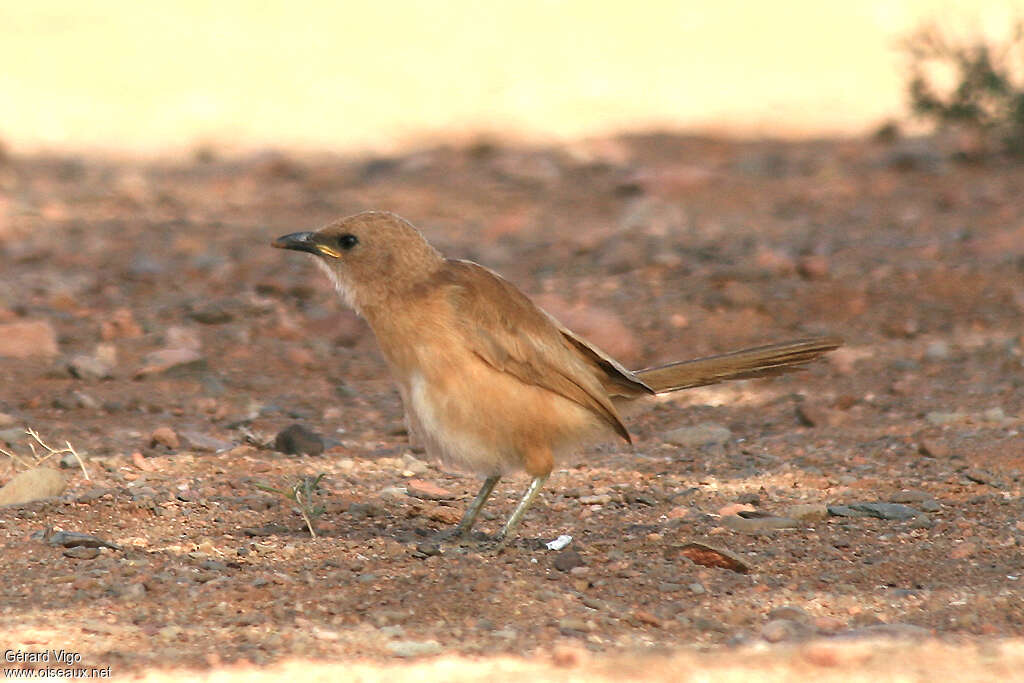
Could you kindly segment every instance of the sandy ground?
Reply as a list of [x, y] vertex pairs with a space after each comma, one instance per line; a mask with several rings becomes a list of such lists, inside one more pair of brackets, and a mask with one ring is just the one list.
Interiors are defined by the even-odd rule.
[[[568, 147], [437, 147], [374, 159], [271, 153], [224, 159], [206, 154], [184, 163], [114, 162], [75, 156], [11, 156], [1, 163], [0, 340], [0, 435], [9, 451], [28, 457], [27, 426], [53, 446], [68, 441], [82, 454], [89, 480], [72, 457], [61, 462], [68, 488], [56, 498], [0, 509], [0, 649], [26, 653], [65, 649], [120, 676], [298, 676], [437, 679], [510, 678], [830, 678], [1009, 680], [1021, 676], [1022, 603], [1024, 227], [1023, 169], [996, 157], [965, 165], [943, 143], [926, 140], [759, 143], [667, 136], [628, 136]], [[340, 305], [322, 276], [301, 256], [268, 248], [271, 238], [369, 207], [393, 209], [414, 221], [447, 253], [483, 262], [503, 273], [575, 329], [634, 367], [827, 332], [845, 337], [846, 347], [801, 374], [684, 392], [630, 418], [635, 447], [598, 444], [555, 473], [513, 544], [499, 556], [463, 545], [423, 550], [428, 535], [455, 523], [479, 482], [437, 466], [408, 446], [399, 400], [366, 327]], [[269, 491], [323, 473], [317, 538], [311, 538], [293, 505]], [[320, 455], [287, 455], [271, 447], [276, 433], [296, 422], [318, 434]], [[515, 476], [501, 483], [480, 529], [493, 532], [526, 483]], [[118, 548], [64, 548], [57, 531], [93, 534]], [[726, 555], [740, 560], [746, 573], [705, 564]], [[574, 539], [562, 552], [542, 545], [563, 533]], [[0, 483], [25, 467], [5, 457]], [[863, 502], [884, 517], [848, 515]], [[694, 555], [695, 541], [718, 550]]]

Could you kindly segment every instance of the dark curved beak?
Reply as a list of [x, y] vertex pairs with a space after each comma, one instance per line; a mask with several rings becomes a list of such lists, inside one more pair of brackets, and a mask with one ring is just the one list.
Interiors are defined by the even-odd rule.
[[272, 242], [272, 247], [302, 251], [315, 254], [319, 254], [320, 252], [314, 239], [314, 233], [310, 232], [296, 232], [279, 237]]

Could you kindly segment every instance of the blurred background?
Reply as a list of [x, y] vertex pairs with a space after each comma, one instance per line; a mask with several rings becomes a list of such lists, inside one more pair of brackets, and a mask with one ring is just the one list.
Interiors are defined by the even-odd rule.
[[[1024, 88], [1024, 0], [813, 0], [432, 2], [11, 0], [0, 2], [0, 574], [0, 633], [11, 652], [74, 648], [86, 665], [126, 672], [191, 667], [183, 679], [220, 664], [332, 663], [350, 677], [353, 659], [392, 663], [403, 643], [475, 662], [492, 655], [525, 655], [527, 662], [577, 666], [641, 671], [657, 653], [758, 653], [741, 676], [807, 678], [810, 647], [850, 644], [849, 654], [820, 648], [822, 674], [871, 665], [905, 667], [904, 679], [1006, 680], [1024, 668], [999, 659], [1000, 648], [1023, 653], [1020, 581], [1024, 528]], [[410, 450], [401, 403], [372, 333], [306, 259], [269, 247], [273, 238], [370, 208], [389, 209], [411, 220], [446, 255], [478, 261], [501, 273], [571, 329], [634, 368], [801, 337], [838, 334], [847, 343], [803, 374], [681, 393], [628, 419], [634, 444], [589, 447], [544, 490], [512, 555], [481, 561], [460, 552], [424, 555], [419, 542], [455, 521], [480, 484]], [[680, 549], [705, 538], [751, 566], [751, 575], [694, 565]], [[881, 640], [885, 636], [971, 650], [926, 650], [932, 676]], [[125, 549], [59, 548], [46, 528], [87, 533]], [[564, 565], [522, 543], [575, 534]], [[314, 509], [317, 542], [294, 507], [325, 473]], [[510, 509], [526, 481], [509, 477], [494, 496]], [[414, 475], [449, 499], [403, 494]]]
[[631, 5], [564, 0], [533, 0], [505, 3], [395, 1], [384, 3], [198, 1], [153, 4], [114, 0], [96, 3], [47, 0], [0, 5], [0, 140], [15, 151], [64, 150], [161, 154], [199, 145], [392, 151], [441, 135], [448, 138], [480, 133], [551, 142], [628, 130], [673, 129], [747, 135], [813, 136], [861, 133], [906, 110], [899, 40], [924, 19], [939, 18], [972, 34], [1004, 31], [1024, 3], [1018, 1], [870, 0], [853, 3], [790, 0], [768, 3], [727, 0], [715, 3], [652, 1]]

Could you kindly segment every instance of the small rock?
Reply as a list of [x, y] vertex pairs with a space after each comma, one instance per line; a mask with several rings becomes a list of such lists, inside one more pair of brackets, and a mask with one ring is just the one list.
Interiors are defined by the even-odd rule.
[[924, 491], [916, 490], [903, 490], [893, 494], [889, 498], [889, 502], [896, 503], [921, 503], [933, 499], [932, 495]]
[[823, 255], [817, 254], [812, 254], [800, 258], [797, 263], [797, 272], [806, 279], [811, 280], [818, 280], [826, 278], [829, 274], [830, 270], [830, 264], [828, 258]]
[[266, 537], [291, 533], [291, 529], [283, 525], [271, 523], [257, 528], [248, 527], [242, 528], [242, 533], [250, 537]]
[[439, 543], [428, 541], [424, 541], [417, 544], [415, 554], [420, 557], [427, 557], [442, 555], [442, 549]]
[[84, 504], [90, 504], [104, 497], [109, 496], [113, 497], [116, 492], [116, 490], [112, 488], [102, 487], [95, 487], [85, 491], [77, 496], [75, 500], [77, 503]]
[[300, 423], [294, 423], [277, 434], [274, 441], [274, 449], [279, 452], [287, 454], [301, 454], [317, 456], [323, 453], [325, 446], [323, 438]]
[[637, 622], [659, 628], [663, 626], [663, 621], [656, 616], [644, 610], [635, 610], [632, 615]]
[[821, 616], [812, 619], [812, 625], [817, 632], [827, 635], [840, 632], [846, 628], [846, 622], [836, 617], [830, 616]]
[[57, 355], [58, 351], [57, 336], [53, 327], [48, 321], [19, 321], [8, 323], [0, 324], [0, 356], [22, 359], [37, 357], [51, 357]]
[[700, 566], [724, 568], [739, 573], [746, 573], [750, 572], [750, 566], [735, 554], [728, 551], [699, 542], [690, 542], [683, 545], [679, 553]]
[[461, 515], [459, 511], [450, 507], [442, 506], [436, 506], [426, 512], [429, 519], [449, 525], [456, 525], [461, 519]]
[[730, 280], [722, 287], [722, 295], [726, 302], [736, 308], [756, 308], [762, 305], [763, 298], [758, 289], [746, 283]]
[[972, 556], [977, 550], [976, 544], [969, 542], [964, 542], [956, 546], [949, 554], [950, 559], [958, 560], [965, 559]]
[[1000, 407], [986, 409], [982, 414], [982, 418], [984, 422], [999, 423], [1005, 422], [1007, 418], [1004, 410]]
[[951, 452], [948, 446], [943, 442], [938, 441], [934, 439], [922, 439], [918, 445], [918, 449], [921, 454], [931, 457], [938, 458], [948, 458]]
[[79, 460], [71, 453], [65, 453], [60, 457], [59, 465], [61, 469], [73, 469], [79, 467]]
[[199, 306], [189, 311], [187, 315], [192, 319], [203, 324], [214, 325], [226, 323], [234, 319], [234, 315], [228, 305], [223, 302], [210, 302]]
[[731, 515], [735, 516], [736, 515], [745, 512], [754, 512], [756, 509], [753, 504], [747, 503], [737, 503], [728, 504], [718, 509], [717, 514], [723, 517]]
[[46, 539], [48, 544], [60, 546], [67, 548], [79, 547], [92, 548], [108, 548], [121, 551], [121, 547], [116, 544], [109, 542], [94, 535], [76, 532], [60, 531], [53, 534]]
[[582, 496], [579, 497], [580, 504], [587, 505], [605, 505], [611, 503], [613, 499], [611, 495], [606, 493], [597, 494]]
[[406, 640], [402, 641], [392, 641], [387, 643], [386, 647], [391, 654], [397, 657], [408, 658], [435, 655], [441, 653], [441, 647], [439, 643], [433, 640], [423, 641], [413, 641]]
[[125, 339], [136, 338], [142, 336], [143, 330], [136, 321], [131, 310], [126, 308], [116, 309], [106, 320], [103, 320], [100, 324], [100, 335], [103, 340], [110, 341], [117, 339]]
[[429, 466], [425, 461], [421, 460], [410, 453], [403, 453], [401, 467], [403, 476], [414, 476], [422, 474], [428, 470]]
[[[908, 528], [913, 529], [927, 529], [932, 528], [935, 524], [934, 522], [928, 514], [922, 514], [916, 517], [908, 523]], [[934, 503], [934, 500], [929, 502]]]
[[981, 469], [976, 468], [967, 470], [963, 473], [965, 478], [975, 483], [991, 486], [998, 489], [1003, 488], [1003, 483], [992, 473]]
[[0, 440], [8, 445], [12, 445], [19, 442], [27, 436], [25, 428], [20, 427], [1, 429], [0, 432]]
[[848, 505], [842, 505], [828, 506], [828, 511], [832, 516], [851, 517], [872, 517], [889, 520], [904, 520], [911, 519], [919, 515], [920, 511], [914, 508], [898, 503], [867, 502], [863, 503], [852, 503]]
[[356, 519], [363, 519], [373, 517], [379, 517], [386, 514], [386, 510], [382, 507], [373, 503], [367, 503], [351, 502], [347, 509], [347, 513]]
[[929, 343], [926, 347], [924, 353], [925, 358], [930, 361], [944, 361], [949, 359], [952, 355], [950, 344], [945, 341], [940, 340]]
[[143, 366], [134, 374], [137, 380], [148, 376], [175, 371], [185, 372], [204, 368], [206, 364], [205, 358], [198, 350], [190, 348], [167, 348], [147, 353], [143, 360]]
[[797, 416], [803, 425], [811, 427], [820, 426], [839, 426], [844, 420], [844, 412], [830, 409], [816, 403], [806, 402], [802, 402], [797, 408]]
[[5, 413], [0, 412], [0, 429], [5, 429], [9, 428], [19, 421], [12, 415]]
[[195, 351], [200, 351], [203, 342], [197, 329], [193, 327], [179, 326], [176, 325], [168, 327], [164, 334], [164, 344], [167, 349], [187, 349]]
[[161, 426], [154, 430], [150, 436], [150, 446], [162, 446], [171, 450], [177, 450], [180, 444], [178, 436], [173, 429], [167, 426]]
[[226, 441], [198, 432], [190, 430], [179, 430], [178, 435], [186, 448], [193, 451], [220, 452], [226, 451], [231, 449], [235, 446], [232, 442]]
[[808, 622], [809, 616], [805, 610], [797, 606], [791, 605], [784, 605], [773, 609], [767, 614], [769, 620], [787, 620], [803, 623]]
[[148, 472], [156, 469], [153, 464], [150, 463], [140, 451], [135, 451], [131, 454], [130, 458], [133, 464], [137, 469]]
[[0, 506], [20, 504], [42, 499], [58, 496], [65, 490], [67, 483], [64, 477], [58, 470], [47, 467], [37, 467], [20, 473], [7, 482], [0, 490]]
[[933, 411], [927, 413], [925, 417], [926, 421], [933, 425], [940, 426], [955, 423], [966, 419], [968, 415], [958, 412], [951, 412]]
[[719, 445], [727, 443], [732, 437], [732, 433], [727, 427], [713, 423], [702, 423], [694, 426], [682, 427], [671, 430], [665, 434], [665, 441], [674, 445], [682, 447], [698, 447], [708, 445]]
[[730, 631], [729, 627], [724, 624], [723, 623], [712, 618], [698, 616], [693, 619], [692, 624], [698, 631], [707, 632], [726, 633]]
[[591, 629], [587, 622], [582, 619], [571, 617], [564, 617], [558, 620], [558, 624], [559, 629], [563, 634], [580, 633], [588, 633]]
[[794, 504], [785, 510], [785, 516], [805, 522], [810, 522], [825, 520], [829, 515], [828, 508], [824, 503]]
[[101, 380], [113, 377], [113, 365], [107, 361], [96, 356], [84, 354], [80, 354], [71, 358], [68, 364], [68, 370], [71, 375], [79, 379], [90, 380]]
[[192, 575], [193, 580], [199, 583], [206, 583], [215, 579], [219, 578], [219, 574], [217, 572], [206, 570], [201, 570]]
[[554, 557], [553, 565], [556, 569], [563, 572], [567, 572], [576, 567], [582, 566], [584, 564], [582, 556], [576, 550], [565, 550], [560, 552]]
[[410, 479], [406, 485], [406, 490], [408, 495], [414, 497], [427, 500], [433, 500], [437, 501], [454, 499], [455, 495], [450, 491], [430, 482], [417, 479]]
[[797, 520], [790, 518], [770, 516], [749, 516], [729, 515], [721, 518], [721, 525], [739, 532], [751, 533], [786, 529], [799, 528], [802, 524]]
[[652, 507], [658, 505], [658, 499], [654, 496], [643, 493], [627, 492], [623, 494], [623, 496], [626, 502], [632, 504], [640, 504]]
[[94, 547], [76, 546], [65, 549], [62, 554], [67, 557], [75, 559], [86, 560], [92, 560], [99, 556], [100, 550]]
[[797, 640], [804, 638], [810, 635], [811, 629], [804, 624], [792, 620], [780, 618], [776, 618], [771, 620], [762, 627], [761, 631], [761, 635], [763, 639], [769, 642], [774, 643]]

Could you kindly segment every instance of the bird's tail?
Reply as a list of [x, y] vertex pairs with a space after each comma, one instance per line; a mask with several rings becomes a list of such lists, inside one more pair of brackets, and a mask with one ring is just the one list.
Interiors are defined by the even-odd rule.
[[657, 393], [666, 393], [730, 380], [766, 377], [798, 370], [801, 366], [842, 345], [842, 339], [835, 337], [820, 337], [773, 344], [693, 360], [676, 362], [636, 371], [635, 376]]

